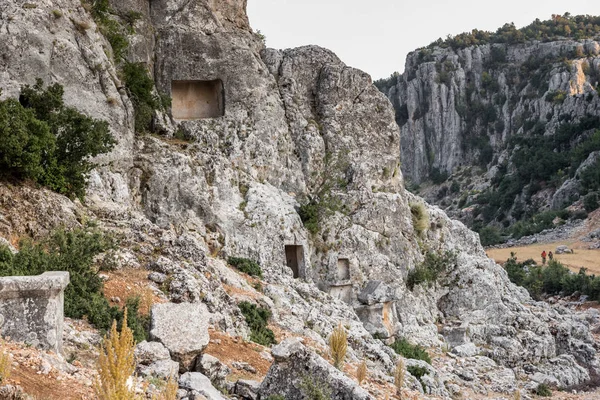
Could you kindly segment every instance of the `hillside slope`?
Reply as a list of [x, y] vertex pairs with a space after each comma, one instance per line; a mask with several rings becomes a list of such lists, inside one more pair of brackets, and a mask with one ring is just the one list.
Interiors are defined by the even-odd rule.
[[[2, 210], [5, 239], [23, 235], [37, 236], [63, 223], [75, 226], [90, 218], [121, 237], [118, 266], [142, 268], [168, 275], [170, 283], [163, 288], [171, 302], [206, 303], [214, 327], [229, 334], [249, 338], [249, 328], [240, 311], [234, 288], [254, 294], [246, 299], [268, 308], [278, 328], [313, 341], [316, 348], [327, 348], [327, 338], [340, 322], [349, 331], [349, 361], [367, 358], [371, 372], [384, 382], [390, 382], [397, 356], [381, 339], [406, 338], [430, 348], [455, 350], [470, 362], [426, 368], [421, 385], [409, 375], [405, 385], [446, 399], [466, 388], [485, 394], [488, 390], [510, 394], [522, 387], [532, 389], [547, 379], [564, 387], [587, 381], [599, 363], [589, 322], [566, 309], [532, 301], [525, 290], [510, 283], [504, 270], [486, 256], [476, 234], [404, 189], [403, 175], [399, 169], [401, 133], [394, 120], [394, 110], [365, 73], [345, 65], [330, 51], [314, 46], [281, 51], [266, 48], [260, 37], [251, 31], [245, 13], [245, 0], [180, 1], [166, 0], [114, 2], [110, 17], [123, 25], [128, 11], [136, 11], [123, 59], [115, 61], [113, 45], [100, 33], [106, 29], [79, 0], [39, 1], [34, 8], [19, 0], [0, 3], [0, 85], [5, 88], [0, 99], [18, 98], [21, 85], [34, 82], [37, 77], [64, 85], [66, 103], [96, 118], [106, 120], [118, 144], [110, 154], [98, 158], [99, 165], [90, 175], [86, 199], [83, 203], [40, 188], [6, 185], [5, 193], [28, 200], [17, 207], [9, 202]], [[125, 62], [141, 62], [153, 75], [156, 94], [172, 98], [170, 107], [152, 110], [151, 132], [142, 133], [139, 102], [122, 80]], [[182, 102], [176, 89], [192, 82], [216, 89], [212, 93], [223, 98], [221, 114], [208, 118], [172, 119]], [[262, 295], [228, 267], [225, 260], [233, 255], [259, 261], [263, 274]], [[415, 270], [431, 267], [431, 259], [437, 260], [438, 279], [418, 280]], [[32, 224], [18, 217], [24, 213], [37, 216]], [[489, 375], [496, 381], [492, 389], [485, 389]], [[435, 63], [421, 66], [435, 69]]]

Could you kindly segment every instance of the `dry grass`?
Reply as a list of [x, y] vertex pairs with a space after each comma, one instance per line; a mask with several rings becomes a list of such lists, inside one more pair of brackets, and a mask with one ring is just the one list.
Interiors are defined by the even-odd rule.
[[165, 386], [159, 393], [152, 396], [152, 400], [176, 400], [177, 398], [178, 385], [176, 380], [172, 377], [170, 377]]
[[91, 28], [91, 24], [89, 22], [81, 20], [73, 20], [73, 23], [78, 31], [83, 34], [85, 34], [86, 31]]
[[363, 381], [365, 381], [367, 374], [367, 367], [366, 360], [363, 360], [361, 364], [359, 366], [357, 370], [356, 375], [359, 385], [362, 385]]
[[133, 332], [127, 325], [127, 309], [125, 309], [124, 318], [121, 327], [121, 334], [117, 330], [117, 324], [114, 320], [109, 334], [104, 339], [99, 352], [98, 367], [99, 378], [97, 379], [95, 387], [99, 400], [132, 400], [136, 399], [135, 393], [128, 387], [127, 382], [132, 375], [135, 368], [134, 345]]
[[401, 400], [402, 398], [402, 388], [404, 384], [405, 376], [405, 368], [404, 361], [400, 358], [399, 358], [394, 374], [394, 383], [396, 387], [398, 397], [399, 396]]
[[343, 363], [346, 355], [347, 349], [347, 335], [345, 330], [341, 323], [334, 329], [334, 330], [329, 340], [330, 351], [333, 360], [333, 364], [337, 369], [342, 370], [343, 368]]
[[12, 366], [10, 355], [6, 352], [4, 340], [0, 339], [0, 383], [4, 382], [9, 379], [11, 374]]
[[420, 235], [428, 229], [429, 223], [429, 216], [424, 204], [420, 203], [410, 203], [410, 207], [412, 215], [413, 225], [416, 232]]
[[575, 249], [575, 254], [555, 254], [554, 259], [560, 262], [575, 272], [578, 272], [581, 267], [587, 268], [589, 274], [600, 274], [600, 250], [592, 250], [580, 248], [573, 242], [558, 242], [549, 244], [537, 244], [528, 246], [486, 250], [489, 257], [502, 265], [509, 258], [511, 252], [515, 252], [519, 261], [524, 261], [531, 258], [541, 265], [542, 261], [541, 256], [542, 251], [555, 251], [556, 247], [563, 244]]

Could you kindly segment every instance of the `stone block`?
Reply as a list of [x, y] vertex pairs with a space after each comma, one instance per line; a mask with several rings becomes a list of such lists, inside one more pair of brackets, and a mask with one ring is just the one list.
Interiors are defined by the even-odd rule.
[[37, 276], [17, 276], [0, 278], [0, 334], [4, 337], [9, 337], [14, 341], [27, 343], [46, 350], [51, 350], [57, 353], [62, 353], [62, 346], [64, 311], [64, 290], [69, 282], [69, 272], [47, 272]]

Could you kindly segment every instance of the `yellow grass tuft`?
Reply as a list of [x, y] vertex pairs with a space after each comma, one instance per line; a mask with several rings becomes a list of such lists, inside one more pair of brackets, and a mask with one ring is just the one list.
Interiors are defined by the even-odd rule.
[[178, 385], [176, 380], [171, 376], [166, 383], [165, 387], [156, 395], [152, 395], [152, 400], [176, 400], [177, 398]]
[[516, 400], [521, 400], [521, 393], [519, 389], [515, 390], [515, 391], [513, 395], [513, 399]]
[[133, 332], [127, 325], [127, 309], [125, 309], [123, 321], [121, 327], [121, 334], [117, 330], [117, 324], [114, 320], [110, 332], [104, 339], [99, 351], [98, 368], [99, 377], [96, 382], [95, 389], [100, 400], [133, 400], [137, 398], [133, 390], [128, 387], [127, 382], [132, 375], [135, 368], [134, 345]]
[[396, 387], [397, 393], [397, 394], [401, 400], [402, 398], [402, 388], [404, 384], [405, 376], [405, 368], [404, 361], [400, 358], [399, 358], [394, 374], [394, 383]]
[[366, 379], [367, 371], [367, 367], [366, 360], [363, 360], [359, 367], [358, 367], [356, 375], [359, 385], [362, 385], [362, 382]]
[[429, 216], [424, 204], [420, 203], [410, 203], [410, 207], [412, 215], [413, 225], [416, 232], [420, 235], [428, 229], [429, 223]]
[[343, 363], [346, 355], [347, 349], [347, 336], [346, 332], [341, 323], [334, 329], [334, 330], [329, 340], [330, 351], [334, 362], [334, 366], [341, 371], [343, 368]]
[[10, 377], [12, 366], [10, 356], [5, 350], [5, 342], [0, 337], [0, 383], [4, 383]]

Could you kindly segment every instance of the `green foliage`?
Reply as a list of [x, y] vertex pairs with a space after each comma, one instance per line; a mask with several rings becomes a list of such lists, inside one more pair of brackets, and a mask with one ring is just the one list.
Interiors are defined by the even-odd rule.
[[426, 367], [412, 366], [407, 366], [407, 371], [417, 379], [421, 385], [425, 393], [426, 391], [426, 386], [422, 380], [421, 378], [428, 373], [428, 369]]
[[563, 104], [567, 96], [566, 92], [562, 90], [556, 90], [556, 91], [548, 93], [545, 98], [546, 101], [551, 102], [555, 104]]
[[238, 305], [251, 331], [250, 339], [255, 342], [264, 346], [269, 346], [276, 343], [274, 332], [267, 327], [268, 320], [271, 316], [271, 312], [267, 309], [262, 307], [257, 307], [255, 304], [245, 301], [238, 304]]
[[346, 151], [341, 151], [335, 155], [329, 151], [324, 158], [324, 167], [312, 192], [298, 210], [298, 213], [305, 228], [313, 235], [320, 231], [322, 222], [328, 217], [332, 215], [336, 212], [346, 212], [347, 210], [343, 204], [340, 196], [335, 192], [346, 189], [348, 183], [345, 176], [349, 166]]
[[[94, 261], [98, 255], [114, 249], [116, 244], [114, 239], [95, 228], [89, 227], [69, 231], [62, 229], [55, 231], [47, 238], [38, 243], [28, 239], [22, 240], [19, 245], [20, 251], [16, 254], [12, 254], [6, 246], [0, 246], [0, 276], [13, 276], [38, 275], [48, 271], [68, 271], [70, 275], [70, 284], [65, 288], [64, 310], [67, 317], [80, 319], [84, 317], [98, 328], [102, 330], [108, 330], [111, 326], [113, 320], [121, 321], [123, 317], [123, 312], [116, 307], [111, 307], [102, 293], [103, 283], [98, 275], [98, 271]], [[145, 340], [147, 323], [138, 314], [139, 299], [128, 299], [129, 315], [128, 325], [134, 332], [136, 340]]]
[[[504, 25], [494, 33], [475, 29], [455, 36], [448, 36], [446, 40], [439, 39], [428, 46], [430, 48], [437, 47], [459, 49], [468, 47], [493, 43], [506, 43], [510, 44], [521, 43], [531, 40], [550, 41], [568, 37], [578, 40], [589, 38], [597, 38], [600, 31], [600, 17], [586, 15], [572, 16], [568, 13], [561, 15], [552, 15], [552, 20], [542, 21], [537, 19], [531, 24], [518, 30], [513, 23]], [[499, 63], [506, 59], [499, 53], [492, 53], [492, 59]]]
[[[583, 188], [587, 191], [591, 191], [600, 190], [600, 158], [592, 165], [582, 171], [580, 175], [580, 180]], [[596, 132], [600, 134], [600, 131]]]
[[101, 32], [106, 38], [111, 45], [113, 52], [113, 57], [117, 62], [123, 59], [125, 51], [130, 44], [123, 26], [112, 16], [113, 11], [110, 7], [109, 0], [84, 0], [91, 5], [91, 13]]
[[443, 253], [437, 253], [430, 251], [425, 254], [425, 260], [408, 273], [406, 280], [406, 284], [409, 289], [413, 290], [414, 286], [424, 283], [428, 283], [428, 284], [437, 282], [440, 274], [456, 266], [457, 260], [457, 254], [451, 251], [446, 251]]
[[430, 179], [431, 179], [434, 184], [441, 184], [445, 182], [448, 178], [449, 176], [448, 172], [444, 170], [442, 171], [441, 172], [439, 168], [432, 168], [429, 174]]
[[591, 212], [595, 210], [600, 207], [600, 205], [598, 199], [598, 194], [596, 193], [591, 193], [585, 196], [583, 201], [584, 207], [587, 212]]
[[258, 262], [245, 258], [229, 257], [227, 261], [228, 263], [238, 269], [238, 270], [251, 276], [254, 276], [262, 278], [262, 271], [260, 266]]
[[328, 386], [326, 382], [322, 382], [319, 380], [315, 381], [315, 379], [311, 377], [305, 376], [302, 380], [300, 388], [304, 395], [303, 399], [308, 400], [331, 400], [331, 390]]
[[569, 269], [556, 260], [550, 260], [547, 266], [539, 266], [532, 260], [527, 260], [523, 262], [517, 262], [516, 256], [513, 252], [511, 256], [504, 265], [510, 280], [517, 285], [525, 287], [533, 298], [540, 299], [543, 294], [553, 295], [558, 294], [570, 295], [577, 292], [588, 295], [591, 300], [600, 301], [600, 278], [593, 275], [588, 275], [584, 267], [576, 274], [572, 273]]
[[33, 87], [26, 85], [22, 87], [19, 102], [11, 98], [0, 102], [0, 163], [4, 176], [24, 180], [32, 180], [60, 193], [71, 196], [84, 197], [87, 173], [96, 166], [88, 159], [111, 150], [115, 143], [105, 121], [95, 120], [80, 113], [75, 109], [63, 105], [63, 87], [55, 83], [44, 90], [42, 79], [37, 79]]
[[486, 226], [478, 231], [480, 238], [481, 244], [484, 246], [490, 246], [501, 243], [503, 242], [503, 238], [499, 229], [493, 226]]
[[374, 85], [382, 92], [387, 95], [389, 89], [397, 85], [399, 81], [400, 76], [401, 76], [399, 72], [395, 71], [397, 72], [392, 73], [390, 77], [389, 78], [385, 78], [379, 79], [373, 82]]
[[454, 194], [459, 192], [460, 190], [460, 184], [457, 180], [453, 181], [450, 187], [450, 192]]
[[153, 111], [161, 107], [161, 99], [153, 93], [154, 82], [150, 76], [147, 67], [142, 63], [125, 63], [122, 73], [124, 82], [134, 106], [135, 112], [135, 127], [136, 133], [142, 134], [151, 131], [152, 123]]
[[418, 345], [414, 345], [409, 342], [404, 338], [396, 339], [390, 346], [396, 353], [408, 359], [415, 359], [424, 361], [431, 364], [431, 359], [426, 349]]
[[542, 397], [550, 397], [552, 396], [552, 392], [550, 388], [547, 384], [543, 383], [540, 383], [535, 390], [535, 394]]

